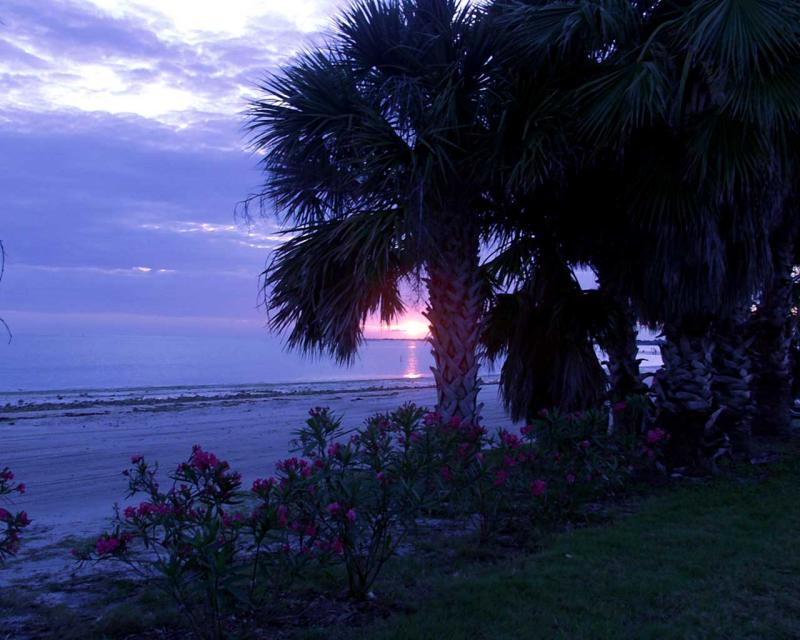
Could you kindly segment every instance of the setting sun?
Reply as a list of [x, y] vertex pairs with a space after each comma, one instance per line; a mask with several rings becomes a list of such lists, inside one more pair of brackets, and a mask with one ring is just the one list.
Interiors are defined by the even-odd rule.
[[407, 319], [396, 325], [390, 326], [389, 329], [394, 332], [399, 332], [405, 335], [403, 337], [418, 339], [424, 338], [428, 335], [429, 329], [428, 325], [425, 321], [413, 319]]

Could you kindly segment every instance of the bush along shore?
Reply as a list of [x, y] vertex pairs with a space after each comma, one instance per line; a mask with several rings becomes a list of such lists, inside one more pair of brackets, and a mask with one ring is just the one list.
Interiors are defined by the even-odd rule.
[[[546, 412], [516, 433], [503, 430], [495, 432], [407, 404], [388, 414], [374, 415], [360, 429], [348, 430], [328, 409], [314, 408], [293, 442], [296, 455], [278, 463], [274, 474], [243, 487], [240, 475], [214, 454], [196, 445], [188, 459], [169, 474], [170, 482], [163, 487], [158, 481], [158, 464], [135, 455], [125, 473], [129, 481], [128, 497], [140, 501], [115, 512], [112, 528], [74, 552], [81, 562], [121, 562], [169, 595], [187, 627], [198, 638], [238, 637], [267, 626], [297, 602], [298, 585], [305, 585], [321, 572], [341, 577], [341, 584], [332, 588], [347, 601], [369, 605], [379, 599], [372, 593], [388, 560], [400, 552], [411, 556], [431, 523], [452, 522], [455, 535], [474, 541], [476, 551], [489, 548], [501, 537], [523, 543], [543, 526], [579, 519], [587, 505], [621, 493], [633, 481], [659, 474], [660, 458], [669, 436], [658, 428], [639, 434], [609, 427], [609, 411], [574, 413]], [[616, 415], [639, 411], [635, 401], [614, 405]]]

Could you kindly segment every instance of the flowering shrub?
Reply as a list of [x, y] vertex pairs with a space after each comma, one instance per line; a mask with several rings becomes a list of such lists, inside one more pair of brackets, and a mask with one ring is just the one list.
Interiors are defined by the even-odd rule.
[[438, 469], [441, 482], [440, 499], [450, 507], [451, 515], [477, 517], [480, 541], [486, 542], [497, 525], [501, 514], [509, 508], [514, 495], [512, 474], [516, 475], [516, 457], [510, 465], [506, 453], [507, 434], [500, 431], [499, 440], [494, 436], [489, 436], [483, 427], [463, 422], [456, 417], [446, 422], [438, 413], [429, 413], [424, 418], [425, 436], [422, 441], [429, 445], [434, 453], [431, 457]]
[[[376, 415], [368, 419], [364, 427], [348, 439], [342, 429], [340, 421], [334, 418], [327, 409], [313, 409], [305, 427], [298, 432], [296, 442], [300, 449], [312, 462], [305, 463], [306, 485], [303, 491], [295, 495], [303, 513], [319, 527], [319, 544], [324, 550], [343, 561], [346, 569], [350, 595], [358, 600], [365, 597], [385, 563], [413, 526], [427, 496], [424, 490], [426, 457], [421, 455], [417, 445], [421, 442], [420, 424], [424, 411], [408, 403], [392, 413]], [[285, 471], [281, 485], [291, 486], [294, 478]]]
[[373, 416], [359, 429], [347, 432], [328, 409], [314, 408], [293, 442], [296, 456], [278, 462], [274, 476], [255, 480], [249, 490], [243, 490], [240, 476], [214, 455], [196, 445], [189, 459], [174, 470], [167, 492], [158, 487], [157, 468], [136, 455], [127, 474], [130, 497], [139, 495], [144, 499], [117, 512], [112, 529], [79, 554], [83, 559], [119, 559], [146, 575], [159, 575], [199, 636], [223, 638], [230, 619], [241, 613], [251, 614], [288, 587], [291, 579], [312, 563], [343, 563], [351, 597], [365, 599], [387, 560], [417, 524], [420, 514], [434, 510], [476, 521], [481, 543], [506, 526], [525, 532], [532, 522], [572, 516], [582, 504], [619, 490], [632, 476], [657, 463], [669, 435], [659, 428], [640, 434], [610, 427], [606, 410], [571, 414], [548, 411], [516, 433], [504, 430], [489, 433], [483, 426], [445, 419], [408, 403], [393, 412]]
[[[640, 435], [626, 431], [609, 429], [606, 412], [596, 410], [567, 414], [554, 410], [540, 414], [540, 418], [521, 429], [522, 438], [531, 448], [528, 464], [531, 475], [539, 477], [545, 485], [531, 485], [531, 493], [544, 498], [533, 502], [533, 514], [539, 518], [562, 519], [571, 516], [582, 503], [619, 491], [637, 474], [656, 463], [667, 434], [660, 430], [649, 432], [644, 440]], [[626, 409], [618, 406], [617, 411]]]
[[609, 430], [607, 413], [598, 410], [568, 415], [552, 411], [542, 413], [540, 418], [521, 428], [519, 435], [502, 429], [490, 435], [485, 429], [454, 420], [446, 423], [436, 414], [426, 415], [425, 424], [429, 432], [424, 439], [434, 441], [444, 487], [441, 494], [454, 509], [454, 514], [476, 516], [480, 540], [483, 544], [500, 528], [522, 518], [535, 521], [570, 518], [582, 504], [620, 490], [635, 474], [656, 463], [668, 434], [660, 430], [649, 430], [644, 438], [626, 431]]
[[[9, 557], [15, 554], [19, 548], [21, 531], [31, 523], [25, 511], [13, 513], [0, 506], [0, 544], [0, 565]], [[24, 484], [14, 482], [14, 473], [6, 467], [0, 470], [0, 498], [8, 499], [9, 495], [16, 493], [23, 494], [26, 489]]]
[[[256, 480], [249, 495], [241, 491], [241, 476], [213, 454], [195, 446], [189, 459], [179, 465], [170, 476], [172, 482], [168, 491], [162, 491], [157, 480], [157, 466], [152, 466], [141, 456], [132, 457], [132, 468], [124, 471], [129, 483], [128, 497], [143, 496], [143, 500], [116, 513], [112, 530], [101, 535], [91, 548], [76, 552], [80, 560], [118, 559], [146, 577], [159, 576], [199, 637], [225, 638], [225, 619], [234, 612], [260, 606], [273, 587], [284, 583], [291, 570], [293, 554], [285, 552], [296, 536], [302, 543], [306, 536], [298, 535], [287, 526], [288, 517], [274, 495], [275, 480]], [[255, 507], [245, 513], [246, 499]]]

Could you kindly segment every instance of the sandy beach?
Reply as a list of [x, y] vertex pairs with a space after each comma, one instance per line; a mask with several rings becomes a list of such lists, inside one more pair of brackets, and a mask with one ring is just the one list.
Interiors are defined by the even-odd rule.
[[[137, 397], [131, 395], [63, 398], [61, 402], [22, 402], [0, 408], [0, 427], [3, 443], [2, 464], [12, 468], [20, 482], [27, 484], [27, 494], [14, 499], [14, 508], [26, 510], [33, 521], [21, 552], [0, 574], [0, 584], [45, 577], [73, 564], [68, 551], [79, 539], [98, 534], [109, 521], [114, 503], [123, 501], [127, 483], [120, 472], [128, 466], [131, 455], [141, 454], [160, 463], [162, 470], [169, 470], [189, 455], [192, 445], [199, 444], [224, 459], [241, 472], [246, 486], [255, 478], [272, 474], [276, 461], [287, 455], [292, 432], [305, 421], [309, 407], [326, 406], [344, 417], [344, 425], [355, 427], [374, 412], [391, 410], [406, 401], [429, 407], [436, 401], [433, 387], [409, 389], [390, 387], [383, 389], [349, 389], [310, 393], [241, 393], [197, 396], [187, 392], [171, 398], [156, 394]], [[497, 385], [486, 385], [481, 394], [485, 424], [491, 428], [511, 424], [497, 397]]]

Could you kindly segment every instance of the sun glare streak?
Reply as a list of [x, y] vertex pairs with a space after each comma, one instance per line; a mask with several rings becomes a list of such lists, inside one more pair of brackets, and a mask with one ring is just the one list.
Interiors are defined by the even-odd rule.
[[418, 365], [417, 348], [417, 344], [413, 342], [409, 342], [408, 344], [406, 369], [403, 375], [403, 378], [408, 379], [417, 379], [422, 377], [422, 373], [418, 371], [419, 363]]

